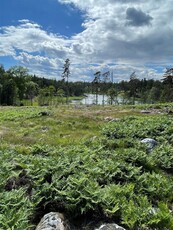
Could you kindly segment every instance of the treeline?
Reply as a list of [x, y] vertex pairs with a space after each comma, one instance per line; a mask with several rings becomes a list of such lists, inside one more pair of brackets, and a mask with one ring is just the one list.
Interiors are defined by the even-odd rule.
[[35, 75], [30, 75], [27, 69], [23, 67], [19, 66], [15, 66], [10, 68], [9, 70], [5, 71], [4, 67], [1, 64], [0, 69], [0, 105], [23, 105], [23, 101], [30, 100], [30, 104], [33, 105], [33, 99], [37, 97], [39, 105], [49, 105], [55, 102], [55, 95], [56, 97], [56, 103], [63, 103], [63, 98], [69, 96], [67, 97], [74, 96], [79, 96], [83, 95], [85, 91], [83, 82], [66, 82], [62, 80], [58, 81], [54, 79], [49, 79], [42, 77], [42, 78]]
[[117, 86], [121, 92], [123, 92], [125, 98], [126, 98], [133, 104], [137, 101], [143, 103], [157, 103], [172, 102], [173, 100], [173, 68], [169, 68], [171, 69], [167, 69], [163, 76], [164, 77], [160, 80], [156, 80], [150, 79], [148, 80], [144, 78], [145, 79], [139, 80], [138, 78], [135, 74], [131, 75], [129, 81], [121, 81]]
[[23, 67], [19, 66], [15, 66], [6, 71], [2, 65], [0, 67], [0, 105], [23, 105], [24, 100], [29, 100], [31, 105], [33, 105], [33, 99], [37, 97], [38, 105], [49, 105], [57, 103], [63, 103], [68, 102], [63, 98], [68, 98], [72, 96], [82, 96], [85, 94], [90, 93], [107, 95], [109, 99], [110, 104], [115, 104], [119, 103], [118, 98], [121, 98], [121, 103], [135, 104], [137, 102], [144, 103], [173, 102], [173, 68], [167, 69], [164, 75], [162, 80], [146, 79], [139, 79], [134, 72], [130, 77], [128, 81], [122, 81], [118, 83], [106, 82], [101, 81], [83, 82], [72, 82], [63, 80], [49, 79], [29, 74], [27, 69]]
[[[168, 68], [164, 74], [162, 79], [160, 80], [149, 79], [143, 78], [145, 79], [139, 79], [135, 72], [131, 75], [128, 81], [126, 81], [122, 80], [121, 82], [112, 84], [110, 83], [104, 83], [104, 81], [100, 81], [100, 80], [93, 83], [95, 89], [95, 93], [99, 93], [106, 94], [109, 98], [110, 104], [116, 104], [120, 102], [122, 104], [149, 103], [156, 103], [173, 102], [173, 68]], [[121, 100], [118, 99], [120, 98]]]

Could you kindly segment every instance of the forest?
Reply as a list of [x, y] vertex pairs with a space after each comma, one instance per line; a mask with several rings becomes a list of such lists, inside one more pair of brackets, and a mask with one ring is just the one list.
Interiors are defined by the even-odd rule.
[[0, 105], [11, 105], [18, 106], [24, 105], [24, 100], [29, 100], [32, 106], [34, 98], [37, 98], [38, 105], [49, 105], [68, 102], [64, 98], [83, 96], [88, 93], [102, 94], [107, 95], [110, 99], [110, 104], [118, 104], [117, 96], [122, 98], [121, 103], [124, 104], [134, 104], [137, 102], [143, 104], [147, 103], [149, 104], [169, 102], [172, 102], [173, 94], [173, 68], [170, 68], [165, 71], [161, 80], [147, 79], [139, 79], [135, 72], [131, 74], [128, 81], [123, 80], [117, 83], [113, 83], [110, 79], [110, 81], [102, 80], [100, 71], [94, 74], [92, 82], [77, 81], [79, 82], [71, 82], [70, 77], [66, 78], [62, 76], [62, 80], [50, 79], [30, 74], [27, 68], [20, 66], [14, 66], [7, 70], [4, 69], [3, 64], [0, 67]]

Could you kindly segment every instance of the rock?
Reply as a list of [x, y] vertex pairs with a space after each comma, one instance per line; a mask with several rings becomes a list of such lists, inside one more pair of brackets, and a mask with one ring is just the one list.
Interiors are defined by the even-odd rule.
[[65, 230], [64, 223], [63, 224], [64, 218], [63, 214], [56, 212], [51, 212], [45, 215], [44, 216], [41, 220], [37, 227], [36, 226], [36, 230]]
[[151, 152], [156, 145], [157, 145], [157, 141], [151, 138], [146, 138], [142, 140], [141, 143], [147, 144], [147, 151], [150, 152]]
[[147, 110], [141, 110], [141, 113], [146, 114], [148, 114], [152, 112], [148, 110]]
[[105, 117], [104, 120], [108, 122], [116, 122], [120, 120], [119, 118], [107, 117]]
[[39, 115], [42, 116], [49, 116], [50, 114], [50, 113], [46, 111], [39, 112]]
[[45, 126], [42, 127], [42, 132], [46, 132], [49, 131], [49, 127]]
[[104, 120], [106, 121], [110, 121], [114, 118], [110, 117], [105, 117]]
[[116, 224], [104, 224], [102, 225], [98, 228], [94, 230], [126, 230], [120, 226]]
[[[62, 213], [55, 212], [51, 212], [43, 216], [40, 222], [37, 226], [35, 230], [64, 230], [77, 229], [75, 230], [85, 229], [85, 227], [84, 226], [77, 228], [72, 225], [66, 220], [64, 220], [64, 217]], [[127, 230], [122, 227], [114, 223], [110, 224], [110, 223], [108, 224], [102, 224], [100, 227], [94, 228], [94, 226], [90, 226], [95, 230]], [[88, 227], [87, 225], [87, 229], [89, 229]]]
[[148, 110], [141, 110], [141, 113], [146, 114], [159, 114], [163, 112], [159, 109], [150, 109]]

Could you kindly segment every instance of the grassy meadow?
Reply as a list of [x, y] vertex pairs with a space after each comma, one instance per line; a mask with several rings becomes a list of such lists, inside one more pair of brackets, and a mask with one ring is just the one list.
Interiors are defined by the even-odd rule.
[[[82, 106], [63, 105], [56, 107], [25, 106], [21, 107], [0, 107], [0, 160], [1, 164], [0, 171], [0, 229], [28, 230], [35, 229], [36, 225], [44, 214], [51, 211], [63, 212], [71, 224], [71, 229], [93, 229], [93, 225], [103, 222], [113, 222], [132, 230], [165, 229], [172, 230], [173, 228], [173, 126], [172, 104], [159, 105], [115, 106]], [[141, 140], [148, 137], [155, 139], [158, 144], [149, 154], [147, 151], [147, 146], [141, 143]], [[149, 111], [143, 114], [141, 110]]]

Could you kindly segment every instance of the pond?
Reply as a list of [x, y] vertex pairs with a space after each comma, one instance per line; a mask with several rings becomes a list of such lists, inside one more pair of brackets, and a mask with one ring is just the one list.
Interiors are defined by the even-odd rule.
[[97, 98], [95, 94], [86, 94], [84, 98], [80, 100], [72, 100], [72, 104], [83, 104], [87, 105], [98, 104], [98, 105], [109, 104], [109, 99], [107, 95], [97, 95]]

